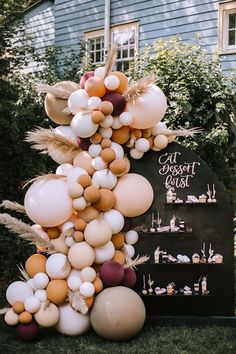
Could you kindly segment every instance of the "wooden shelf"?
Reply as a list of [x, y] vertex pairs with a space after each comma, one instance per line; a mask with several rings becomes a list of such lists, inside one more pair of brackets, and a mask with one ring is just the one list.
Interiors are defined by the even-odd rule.
[[219, 203], [217, 202], [210, 203], [206, 202], [206, 203], [197, 202], [185, 203], [187, 202], [174, 203], [170, 203], [166, 202], [163, 204], [168, 205], [173, 205], [171, 206], [176, 205], [216, 205]]
[[183, 294], [171, 295], [164, 294], [158, 295], [154, 294], [148, 295], [149, 294], [145, 295], [141, 293], [138, 293], [138, 295], [144, 298], [151, 298], [155, 297], [156, 298], [160, 297], [164, 298], [162, 297], [169, 298], [184, 298], [182, 297], [187, 298], [185, 297], [192, 298], [208, 298], [213, 296], [211, 294], [205, 295], [181, 295]]
[[219, 266], [224, 264], [223, 262], [221, 263], [189, 263], [177, 263], [179, 262], [173, 263], [158, 263], [150, 262], [148, 263], [140, 264], [139, 266], [151, 265], [158, 266], [198, 266]]
[[156, 232], [146, 231], [148, 232], [143, 231], [139, 231], [139, 234], [142, 235], [159, 235], [164, 236], [162, 235], [166, 236], [181, 235], [188, 235], [193, 234], [193, 231], [179, 231], [169, 232], [171, 231], [165, 232]]

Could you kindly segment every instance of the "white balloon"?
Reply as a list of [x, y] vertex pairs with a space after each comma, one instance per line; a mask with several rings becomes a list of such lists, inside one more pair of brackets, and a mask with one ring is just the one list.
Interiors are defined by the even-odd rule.
[[117, 76], [111, 74], [110, 76], [109, 74], [106, 78], [105, 77], [104, 84], [108, 90], [114, 90], [118, 88], [120, 84], [120, 81], [118, 77]]
[[47, 274], [46, 274], [42, 272], [38, 272], [40, 273], [36, 273], [33, 278], [34, 283], [37, 289], [45, 289], [47, 286], [49, 282], [49, 278], [48, 278]]
[[144, 153], [139, 151], [135, 148], [134, 148], [130, 150], [130, 156], [134, 159], [141, 159], [143, 157]]
[[77, 311], [73, 310], [70, 304], [64, 304], [60, 306], [59, 307], [59, 320], [56, 325], [55, 328], [59, 333], [71, 336], [80, 335], [81, 335], [88, 331], [90, 327], [90, 324], [89, 315], [83, 315]]
[[67, 283], [70, 290], [71, 289], [73, 291], [77, 291], [82, 283], [80, 278], [76, 276], [72, 276], [67, 279]]
[[89, 98], [88, 103], [88, 108], [93, 109], [98, 109], [102, 102], [101, 98], [100, 98], [96, 96], [93, 96]]
[[65, 231], [70, 229], [74, 227], [74, 224], [70, 221], [66, 222], [61, 226], [61, 232], [65, 232]]
[[149, 141], [145, 138], [139, 138], [135, 143], [135, 149], [140, 152], [142, 153], [146, 152], [150, 149], [150, 145]]
[[136, 243], [137, 242], [139, 238], [138, 233], [134, 230], [128, 230], [130, 231], [126, 232], [125, 236], [125, 240], [126, 244], [132, 245]]
[[135, 254], [135, 250], [133, 246], [129, 244], [125, 244], [122, 248], [121, 250], [130, 258], [132, 258]]
[[90, 282], [83, 282], [80, 286], [79, 290], [82, 296], [86, 297], [90, 297], [94, 295], [95, 289], [94, 285]]
[[86, 267], [81, 270], [81, 278], [83, 282], [88, 282], [92, 283], [95, 280], [96, 276], [96, 272], [94, 268], [90, 267]]
[[46, 290], [36, 290], [34, 296], [38, 298], [40, 302], [45, 302], [47, 299], [47, 294]]
[[96, 68], [94, 72], [94, 76], [98, 77], [103, 80], [105, 77], [105, 67], [100, 67]]
[[75, 167], [72, 169], [70, 169], [67, 175], [67, 181], [70, 185], [70, 183], [74, 183], [77, 182], [79, 176], [84, 175], [84, 174], [88, 175], [88, 172], [84, 169], [79, 167]]
[[65, 164], [62, 164], [59, 166], [58, 167], [56, 170], [56, 174], [59, 175], [63, 176], [67, 176], [69, 170], [74, 167], [72, 164], [68, 163], [63, 163]]
[[52, 227], [61, 224], [67, 220], [71, 215], [73, 211], [72, 206], [72, 200], [68, 193], [68, 185], [64, 180], [60, 179], [45, 180], [47, 181], [42, 180], [34, 182], [30, 187], [26, 193], [24, 203], [25, 209], [28, 216], [34, 223], [39, 224], [46, 227]]
[[75, 242], [73, 238], [74, 237], [68, 236], [65, 238], [65, 242], [68, 247], [71, 247]]
[[118, 129], [122, 127], [122, 124], [119, 117], [118, 116], [113, 118], [113, 122], [111, 127], [114, 129]]
[[37, 288], [34, 282], [33, 278], [31, 278], [26, 281], [26, 282], [29, 287], [34, 291], [38, 290], [37, 289]]
[[88, 101], [89, 97], [87, 93], [84, 89], [79, 89], [71, 93], [68, 99], [68, 106], [70, 110], [71, 113], [75, 114], [80, 111], [81, 111], [81, 109], [89, 107], [88, 106]]
[[104, 170], [96, 171], [93, 175], [92, 180], [98, 183], [101, 188], [105, 188], [110, 189], [110, 190], [114, 188], [117, 182], [117, 178], [111, 171], [107, 169], [102, 169]]
[[98, 127], [98, 124], [95, 124], [92, 119], [92, 115], [91, 112], [79, 112], [72, 119], [70, 124], [72, 129], [75, 134], [82, 138], [87, 138], [92, 136], [96, 131]]
[[84, 210], [87, 206], [87, 203], [84, 197], [80, 197], [73, 200], [73, 207], [76, 211], [80, 211]]
[[97, 157], [95, 157], [92, 162], [92, 165], [95, 170], [101, 170], [106, 168], [107, 166], [106, 162], [104, 162], [102, 158], [99, 156]]
[[123, 147], [119, 144], [114, 142], [111, 143], [111, 148], [115, 151], [116, 157], [116, 159], [121, 158], [125, 157], [124, 156], [124, 151]]
[[113, 133], [112, 129], [110, 127], [108, 128], [104, 128], [100, 127], [99, 130], [100, 135], [101, 133], [102, 138], [106, 139], [104, 138], [106, 138], [110, 139]]
[[24, 304], [25, 310], [31, 313], [33, 313], [37, 312], [40, 306], [40, 301], [37, 297], [33, 296], [31, 296], [27, 298], [24, 302]]
[[13, 326], [17, 325], [19, 321], [19, 316], [12, 310], [14, 309], [9, 309], [6, 313], [4, 317], [4, 319], [7, 325], [12, 326]]
[[104, 128], [108, 128], [112, 126], [113, 122], [113, 117], [110, 115], [106, 115], [104, 120], [100, 123], [100, 126]]
[[122, 125], [127, 126], [129, 126], [131, 123], [132, 125], [133, 119], [132, 115], [128, 112], [124, 112], [122, 113], [121, 113], [119, 118]]
[[103, 215], [104, 219], [110, 226], [112, 230], [112, 234], [115, 234], [121, 231], [124, 226], [124, 218], [122, 214], [118, 211], [114, 209], [110, 209], [110, 210], [104, 213]]
[[162, 132], [167, 130], [167, 126], [165, 122], [159, 122], [153, 126], [152, 131], [152, 135], [155, 136], [162, 133]]
[[71, 140], [77, 145], [78, 145], [78, 143], [76, 135], [73, 131], [70, 126], [59, 126], [54, 129], [55, 134], [60, 135]]
[[95, 263], [100, 264], [104, 263], [106, 261], [111, 260], [114, 256], [115, 252], [115, 248], [113, 243], [111, 242], [113, 241], [109, 241], [109, 242], [102, 246], [98, 247], [95, 248]]
[[68, 184], [68, 193], [70, 196], [70, 197], [74, 199], [74, 198], [78, 198], [82, 196], [84, 191], [84, 189], [79, 183], [75, 182]]
[[13, 305], [16, 301], [24, 302], [28, 297], [33, 296], [33, 291], [28, 284], [22, 281], [15, 281], [9, 285], [6, 291], [6, 298], [9, 304]]
[[56, 253], [54, 254], [53, 254], [47, 259], [46, 264], [46, 271], [48, 275], [51, 279], [65, 279], [68, 275], [71, 269], [70, 263], [69, 263], [67, 258], [64, 254], [60, 253]]
[[99, 144], [91, 144], [89, 147], [88, 152], [91, 157], [95, 157], [100, 156], [102, 149], [101, 145]]

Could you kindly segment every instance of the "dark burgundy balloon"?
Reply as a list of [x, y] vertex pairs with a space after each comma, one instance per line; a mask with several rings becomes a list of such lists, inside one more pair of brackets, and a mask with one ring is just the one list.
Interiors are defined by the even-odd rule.
[[118, 262], [114, 261], [106, 261], [101, 267], [99, 272], [100, 276], [101, 279], [104, 285], [109, 286], [116, 286], [120, 284], [123, 279], [124, 275], [124, 268]]
[[34, 341], [38, 339], [40, 333], [38, 324], [35, 322], [33, 321], [29, 324], [18, 324], [16, 328], [16, 337], [20, 340], [29, 342]]
[[128, 269], [125, 269], [124, 273], [124, 277], [120, 285], [127, 287], [132, 288], [135, 286], [137, 279], [135, 271], [131, 268], [126, 268]]
[[102, 101], [108, 101], [112, 103], [114, 107], [114, 109], [112, 115], [115, 116], [120, 115], [123, 111], [124, 113], [126, 103], [125, 98], [121, 95], [117, 93], [107, 93], [102, 97]]
[[77, 141], [80, 148], [84, 150], [88, 150], [88, 149], [91, 144], [90, 140], [88, 139], [90, 138], [82, 138], [77, 136]]
[[86, 73], [81, 77], [80, 84], [80, 88], [83, 89], [84, 89], [85, 82], [91, 77], [94, 76], [94, 72], [92, 71], [90, 71]]
[[122, 231], [125, 232], [129, 231], [131, 228], [131, 218], [125, 217], [124, 220], [124, 225]]

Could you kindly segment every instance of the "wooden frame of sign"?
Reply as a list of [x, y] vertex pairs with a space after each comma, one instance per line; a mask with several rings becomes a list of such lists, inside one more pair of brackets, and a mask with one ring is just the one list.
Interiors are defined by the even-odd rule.
[[[150, 260], [145, 264], [138, 267], [136, 291], [142, 296], [148, 315], [223, 316], [234, 316], [234, 271], [233, 212], [225, 189], [212, 171], [201, 158], [188, 149], [176, 143], [172, 143], [165, 149], [158, 152], [151, 151], [145, 154], [141, 160], [131, 160], [131, 172], [140, 174], [147, 178], [154, 188], [154, 201], [149, 210], [141, 216], [132, 219], [132, 228], [139, 227], [139, 240], [135, 246], [136, 255], [150, 255]], [[150, 232], [152, 213], [157, 217], [158, 213], [161, 220], [161, 226], [170, 225], [170, 219], [175, 215], [178, 220], [184, 220], [185, 230], [172, 232]], [[193, 291], [193, 284], [200, 281], [200, 294], [184, 295], [181, 291], [169, 296], [165, 293], [161, 295], [155, 295], [155, 287], [165, 288], [169, 283], [174, 282], [176, 291], [188, 285]], [[175, 257], [179, 254], [186, 255], [190, 258], [190, 263], [154, 263], [154, 251], [158, 247]], [[210, 244], [215, 253], [223, 255], [223, 262], [218, 264], [214, 262], [210, 263], [192, 263], [192, 254], [197, 253], [202, 256], [201, 250], [205, 242], [205, 255], [207, 260]], [[188, 195], [193, 195], [198, 198], [202, 194], [206, 194], [208, 183], [211, 190], [214, 184], [216, 192], [215, 196], [216, 202], [212, 203], [186, 203]], [[166, 203], [166, 194], [169, 188], [173, 188], [178, 198], [184, 202], [178, 203]], [[149, 274], [154, 283], [152, 287], [153, 293], [142, 294], [143, 286], [143, 275], [146, 279], [146, 290], [148, 290], [148, 278]], [[209, 293], [201, 295], [201, 279], [207, 275], [207, 289]]]

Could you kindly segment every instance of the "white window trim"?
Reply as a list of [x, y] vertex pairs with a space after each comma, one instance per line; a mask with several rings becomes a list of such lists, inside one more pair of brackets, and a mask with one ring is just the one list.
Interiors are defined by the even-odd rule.
[[218, 50], [219, 54], [231, 54], [236, 53], [236, 43], [234, 46], [230, 46], [226, 43], [228, 43], [228, 22], [229, 16], [227, 16], [231, 13], [236, 13], [236, 1], [234, 0], [235, 1], [230, 0], [232, 1], [223, 2], [219, 3], [219, 7], [218, 28]]
[[[110, 26], [110, 47], [114, 44], [113, 41], [113, 33], [126, 29], [127, 28], [136, 30], [135, 31], [135, 55], [138, 53], [139, 45], [139, 22], [137, 21], [131, 21], [133, 22], [128, 22], [120, 24], [115, 24]], [[103, 35], [104, 37], [104, 29], [102, 28], [96, 30], [84, 32], [84, 38], [86, 43], [88, 42], [88, 38], [89, 39], [101, 36]], [[135, 56], [134, 58], [135, 61]]]

